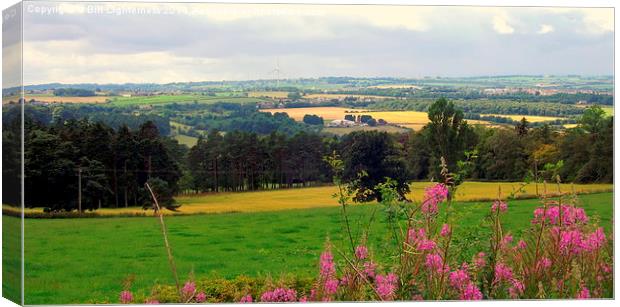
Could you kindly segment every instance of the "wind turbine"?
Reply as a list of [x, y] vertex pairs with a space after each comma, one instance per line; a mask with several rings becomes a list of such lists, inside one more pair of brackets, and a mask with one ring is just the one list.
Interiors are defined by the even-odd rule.
[[279, 88], [280, 74], [279, 58], [277, 58], [276, 61], [276, 68], [269, 72], [272, 74], [274, 74], [275, 72], [276, 78], [276, 87]]

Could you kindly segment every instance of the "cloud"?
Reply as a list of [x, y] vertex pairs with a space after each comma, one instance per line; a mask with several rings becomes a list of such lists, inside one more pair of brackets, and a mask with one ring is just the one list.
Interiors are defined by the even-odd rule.
[[554, 31], [554, 27], [550, 25], [546, 24], [542, 24], [540, 27], [540, 29], [535, 33], [541, 34], [545, 34], [550, 33]]
[[507, 20], [504, 17], [500, 16], [493, 16], [493, 28], [497, 33], [504, 34], [510, 34], [514, 33], [514, 28], [508, 24]]
[[101, 6], [75, 2], [52, 13], [55, 3], [41, 2], [53, 7], [25, 14], [24, 53], [25, 83], [74, 82], [118, 83], [125, 82], [160, 82], [272, 78], [270, 74], [279, 58], [281, 71], [288, 77], [313, 77], [333, 75], [419, 77], [430, 75], [454, 76], [500, 74], [613, 74], [613, 33], [608, 26], [613, 23], [613, 10], [482, 7], [379, 6], [359, 5], [275, 5], [108, 3]]

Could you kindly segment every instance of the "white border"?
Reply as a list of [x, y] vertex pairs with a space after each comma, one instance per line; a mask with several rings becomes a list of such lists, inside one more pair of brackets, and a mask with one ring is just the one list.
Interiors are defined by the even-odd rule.
[[[385, 1], [375, 0], [359, 0], [353, 1], [339, 0], [335, 1], [321, 0], [297, 0], [275, 1], [245, 0], [193, 1], [173, 1], [163, 0], [157, 1], [137, 0], [133, 2], [185, 2], [194, 3], [207, 2], [230, 3], [273, 3], [314, 4], [391, 4], [414, 5], [458, 5], [481, 6], [537, 6], [588, 7], [612, 7], [617, 8], [619, 5], [617, 1], [607, 0], [522, 0], [518, 1], [514, 0], [459, 0], [389, 0]], [[539, 305], [568, 307], [573, 306], [580, 306], [585, 303], [590, 305], [611, 306], [615, 305], [615, 300], [599, 300], [591, 301], [567, 300], [527, 301], [492, 301], [470, 302], [402, 302], [390, 303], [390, 306], [407, 306], [415, 304], [433, 305], [442, 304], [449, 304], [453, 306], [469, 306], [476, 305], [513, 306], [526, 307]], [[614, 118], [614, 144], [619, 144], [620, 136], [618, 129], [617, 118]], [[6, 9], [18, 1], [1, 0], [1, 10]], [[351, 307], [361, 303], [332, 303], [325, 306], [336, 306]], [[614, 76], [619, 76], [619, 70], [615, 62], [619, 50], [615, 47], [614, 66]], [[15, 304], [3, 298], [0, 298], [0, 307], [9, 306], [15, 306]], [[614, 163], [614, 174], [620, 174], [620, 165]], [[362, 303], [366, 306], [381, 306], [386, 303]], [[614, 147], [614, 162], [618, 161], [620, 154]], [[617, 78], [614, 82], [614, 96], [617, 97], [616, 92], [618, 85]], [[614, 292], [616, 295], [619, 283], [615, 277]], [[618, 20], [619, 10], [614, 10], [614, 20]], [[618, 31], [614, 32], [614, 42], [618, 41]], [[614, 209], [619, 200], [614, 193]], [[614, 245], [614, 254], [618, 255], [618, 244]], [[614, 277], [618, 276], [617, 262], [613, 261], [616, 265]], [[226, 304], [230, 306], [248, 306], [237, 304]], [[92, 0], [88, 2], [107, 2], [99, 0]], [[0, 247], [2, 238], [0, 229]], [[616, 215], [614, 210], [614, 221], [616, 220]], [[167, 305], [171, 306], [185, 306], [183, 305]], [[615, 187], [617, 176], [614, 180]], [[64, 1], [68, 2], [78, 2], [76, 1]]]

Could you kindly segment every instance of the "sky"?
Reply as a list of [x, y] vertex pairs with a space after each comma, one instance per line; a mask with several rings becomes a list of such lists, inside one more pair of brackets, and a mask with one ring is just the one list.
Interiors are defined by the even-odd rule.
[[[385, 76], [397, 77], [506, 75], [513, 74], [556, 74], [613, 75], [613, 9], [595, 8], [544, 8], [429, 6], [311, 5], [213, 4], [81, 3], [25, 2], [24, 7], [24, 84], [61, 83], [167, 83], [171, 82], [270, 79], [276, 78], [275, 70], [279, 69], [281, 78], [336, 76], [370, 77]], [[7, 51], [12, 46], [5, 41], [4, 47]]]

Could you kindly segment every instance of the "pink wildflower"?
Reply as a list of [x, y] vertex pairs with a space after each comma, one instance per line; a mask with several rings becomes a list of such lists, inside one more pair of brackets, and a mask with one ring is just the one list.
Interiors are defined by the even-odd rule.
[[377, 291], [383, 300], [391, 300], [394, 298], [395, 292], [398, 288], [398, 277], [394, 273], [390, 273], [386, 275], [377, 275], [376, 280], [376, 287]]
[[592, 251], [600, 249], [606, 242], [606, 237], [604, 231], [602, 227], [599, 227], [596, 231], [589, 235], [583, 244], [584, 249], [588, 251]]
[[441, 236], [446, 237], [450, 235], [451, 233], [451, 229], [450, 225], [446, 224], [445, 223], [442, 227], [440, 234]]
[[182, 293], [186, 296], [188, 297], [193, 295], [196, 289], [195, 283], [189, 281], [187, 282], [186, 282], [182, 289]]
[[131, 292], [129, 291], [122, 291], [120, 294], [120, 302], [123, 304], [130, 304], [133, 300], [133, 296]]
[[304, 303], [308, 302], [308, 300], [307, 296], [302, 296], [299, 300], [300, 303]]
[[240, 301], [240, 303], [251, 303], [253, 300], [251, 294], [246, 294], [248, 295], [243, 296]]
[[341, 277], [339, 283], [341, 285], [348, 285], [350, 281], [350, 278], [349, 277], [345, 275], [346, 276]]
[[[438, 254], [436, 253], [432, 253], [434, 254], [428, 254], [426, 257], [426, 265], [429, 270], [439, 272], [437, 273], [442, 273], [443, 269], [444, 271], [444, 266], [442, 257]], [[448, 269], [447, 267], [446, 265], [446, 269]]]
[[584, 286], [582, 286], [582, 288], [578, 293], [576, 297], [578, 299], [589, 299], [590, 297], [590, 293], [589, 289], [588, 289]]
[[501, 242], [501, 246], [504, 248], [505, 248], [510, 244], [512, 243], [513, 239], [512, 235], [509, 234], [505, 236], [504, 237]]
[[520, 249], [526, 249], [527, 247], [527, 243], [523, 240], [519, 240], [518, 244], [517, 242], [517, 247]]
[[377, 265], [375, 263], [371, 262], [365, 262], [363, 266], [364, 266], [364, 272], [368, 277], [373, 278], [375, 277]]
[[513, 273], [511, 269], [507, 266], [501, 262], [496, 264], [495, 269], [495, 281], [493, 282], [509, 281], [513, 279]]
[[481, 252], [477, 254], [474, 259], [474, 265], [475, 265], [477, 269], [479, 269], [483, 268], [486, 264], [486, 258], [485, 260], [486, 254], [483, 252]]
[[[570, 230], [561, 232], [559, 243], [559, 247], [561, 252], [566, 255], [567, 254], [579, 254], [584, 246], [584, 241], [582, 240], [583, 236], [582, 232], [578, 230]], [[551, 231], [558, 232], [557, 228], [555, 228]]]
[[507, 211], [507, 203], [506, 203], [502, 201], [494, 201], [491, 207], [491, 210], [494, 212], [503, 212]]
[[335, 265], [333, 261], [333, 256], [330, 251], [326, 251], [321, 254], [320, 261], [320, 272], [321, 276], [330, 276], [334, 274], [335, 272]]
[[368, 254], [368, 250], [366, 246], [357, 246], [355, 250], [355, 254], [358, 259], [363, 260], [367, 258]]
[[509, 289], [509, 294], [511, 297], [511, 298], [515, 299], [519, 297], [519, 295], [523, 294], [525, 287], [523, 283], [515, 279], [514, 279], [510, 282], [512, 282], [512, 286]]
[[329, 279], [325, 281], [324, 286], [325, 294], [328, 295], [332, 295], [336, 293], [338, 288], [339, 283], [337, 279]]
[[464, 288], [469, 282], [470, 278], [467, 272], [468, 271], [462, 270], [464, 269], [460, 269], [455, 271], [454, 271], [449, 274], [449, 281], [451, 286], [458, 289]]
[[425, 197], [421, 209], [423, 213], [432, 215], [437, 213], [438, 209], [437, 204], [447, 199], [448, 195], [448, 189], [445, 185], [441, 184], [436, 184], [435, 186], [429, 187], [425, 189]]
[[462, 300], [480, 300], [483, 298], [482, 294], [480, 290], [474, 283], [470, 282], [470, 284], [469, 282], [465, 288], [464, 288], [460, 298]]
[[539, 270], [545, 270], [552, 266], [552, 261], [548, 258], [547, 257], [543, 257], [538, 261], [537, 265], [536, 265]]
[[267, 291], [261, 295], [261, 302], [292, 302], [296, 301], [296, 290], [292, 289], [277, 288], [272, 291]]
[[206, 297], [207, 298], [205, 293], [204, 292], [200, 292], [196, 295], [195, 299], [197, 303], [201, 303], [206, 301]]
[[544, 221], [553, 225], [559, 224], [560, 220], [560, 212], [561, 210], [562, 225], [566, 226], [570, 226], [577, 223], [585, 223], [589, 220], [583, 208], [578, 208], [576, 207], [563, 205], [560, 210], [560, 206], [554, 206], [548, 207], [545, 212], [545, 208], [539, 208], [535, 209], [534, 214], [534, 218], [531, 223], [535, 224], [540, 223]]
[[436, 246], [436, 244], [434, 241], [425, 239], [418, 242], [418, 250], [423, 251], [433, 250]]

